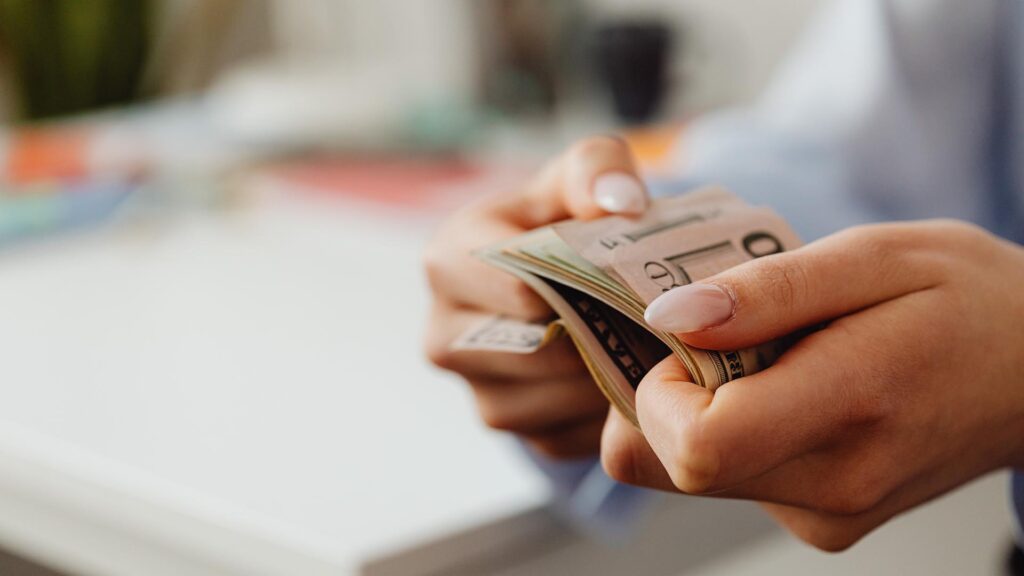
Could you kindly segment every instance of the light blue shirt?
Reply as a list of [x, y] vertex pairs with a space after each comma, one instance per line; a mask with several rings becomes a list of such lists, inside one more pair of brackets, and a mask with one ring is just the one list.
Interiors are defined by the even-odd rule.
[[[1021, 0], [835, 0], [823, 6], [762, 98], [752, 108], [709, 115], [691, 127], [679, 158], [680, 180], [651, 183], [653, 193], [671, 193], [703, 183], [720, 183], [755, 204], [769, 205], [784, 215], [808, 241], [857, 223], [886, 220], [951, 217], [976, 223], [1008, 239], [1024, 243], [1024, 5]], [[614, 525], [642, 508], [643, 491], [611, 483], [605, 476], [605, 505], [568, 506], [589, 524]], [[1014, 474], [1014, 497], [1020, 518], [1024, 512], [1024, 476]], [[603, 475], [597, 466], [587, 474], [577, 472], [581, 487], [594, 486]], [[577, 471], [588, 464], [575, 463]]]

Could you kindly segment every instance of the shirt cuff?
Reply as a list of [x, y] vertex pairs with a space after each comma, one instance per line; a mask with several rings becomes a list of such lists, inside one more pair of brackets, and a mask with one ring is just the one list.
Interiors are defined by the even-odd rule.
[[578, 529], [599, 539], [609, 541], [621, 541], [628, 538], [637, 524], [652, 507], [653, 503], [659, 495], [654, 491], [619, 483], [607, 476], [597, 458], [567, 461], [556, 461], [539, 454], [524, 444], [520, 444], [533, 463], [549, 478], [554, 496], [554, 510]]
[[1014, 510], [1015, 526], [1015, 540], [1018, 546], [1024, 549], [1024, 471], [1013, 470], [1010, 485], [1012, 502]]

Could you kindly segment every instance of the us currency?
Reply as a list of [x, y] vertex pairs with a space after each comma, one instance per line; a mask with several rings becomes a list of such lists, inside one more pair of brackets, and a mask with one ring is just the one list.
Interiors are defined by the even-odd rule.
[[610, 266], [610, 257], [618, 248], [636, 243], [669, 230], [713, 219], [719, 215], [725, 207], [745, 205], [737, 196], [720, 187], [707, 187], [675, 198], [671, 201], [657, 201], [654, 210], [649, 210], [641, 220], [622, 216], [610, 216], [602, 219], [600, 225], [582, 221], [570, 220], [551, 226], [580, 256], [614, 276], [614, 271]]
[[[713, 390], [728, 382], [756, 372], [769, 365], [785, 348], [786, 342], [771, 342], [755, 348], [731, 351], [702, 350], [686, 345], [675, 336], [648, 326], [642, 316], [647, 305], [663, 292], [713, 275], [746, 261], [799, 247], [802, 242], [784, 220], [769, 209], [752, 207], [724, 189], [710, 188], [671, 198], [656, 200], [645, 214], [638, 218], [612, 216], [591, 221], [568, 221], [532, 231], [481, 250], [478, 254], [483, 260], [517, 275], [551, 305], [564, 332], [572, 339], [598, 386], [621, 413], [636, 425], [635, 391], [646, 373], [662, 359], [673, 354], [685, 365], [695, 383]], [[541, 328], [534, 327], [534, 339]]]
[[452, 345], [452, 350], [463, 351], [485, 351], [521, 354], [531, 354], [562, 334], [562, 325], [557, 322], [546, 324], [538, 324], [498, 315], [484, 318], [458, 337]]

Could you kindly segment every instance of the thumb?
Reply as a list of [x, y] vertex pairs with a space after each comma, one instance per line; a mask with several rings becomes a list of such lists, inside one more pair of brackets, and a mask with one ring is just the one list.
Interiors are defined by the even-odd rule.
[[611, 214], [637, 215], [643, 212], [649, 204], [647, 191], [639, 176], [631, 151], [625, 141], [613, 136], [596, 136], [579, 141], [546, 167], [535, 181], [521, 192], [508, 198], [501, 208], [505, 216], [525, 228], [530, 229], [568, 218], [591, 219]]
[[900, 257], [905, 250], [891, 226], [875, 225], [849, 229], [792, 251], [755, 259], [698, 282], [670, 290], [653, 301], [646, 310], [645, 318], [652, 327], [676, 334], [689, 345], [707, 349], [739, 349], [766, 342], [794, 332], [937, 284], [927, 260]]

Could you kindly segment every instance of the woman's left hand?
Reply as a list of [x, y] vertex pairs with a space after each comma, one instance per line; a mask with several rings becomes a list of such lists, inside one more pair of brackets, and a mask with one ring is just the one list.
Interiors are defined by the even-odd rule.
[[649, 373], [637, 390], [637, 410], [643, 436], [613, 410], [604, 431], [601, 457], [608, 473], [620, 481], [688, 493], [758, 500], [785, 527], [812, 545], [827, 550], [843, 550], [892, 517], [990, 471], [1006, 467], [1024, 467], [1024, 249], [967, 224], [948, 220], [864, 226], [850, 229], [790, 252], [752, 261], [701, 282], [673, 290], [652, 303], [647, 313], [650, 324], [677, 333], [686, 344], [709, 349], [743, 348], [831, 320], [826, 326], [801, 340], [768, 369], [721, 386], [714, 394], [691, 383], [685, 368], [671, 356]]

